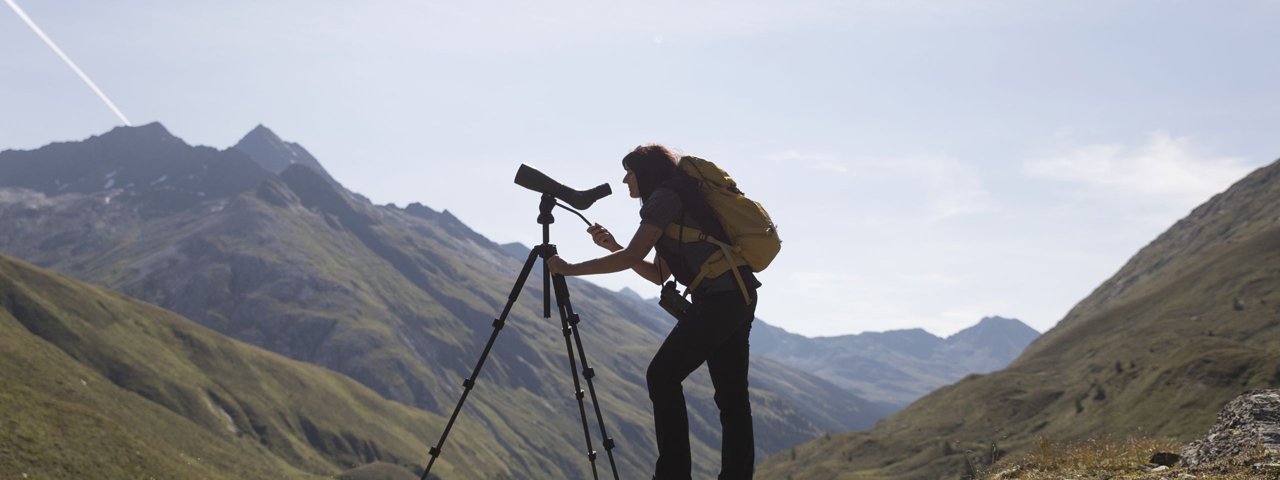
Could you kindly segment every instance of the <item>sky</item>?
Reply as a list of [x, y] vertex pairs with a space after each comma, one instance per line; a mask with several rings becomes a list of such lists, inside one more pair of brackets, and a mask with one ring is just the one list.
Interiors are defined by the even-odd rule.
[[[339, 1], [8, 0], [0, 15], [0, 149], [32, 149], [56, 141], [81, 140], [123, 124], [158, 121], [189, 143], [227, 149], [259, 123], [307, 149], [346, 187], [384, 205], [416, 202], [451, 213], [494, 242], [540, 243], [536, 194], [511, 183], [524, 162], [577, 189], [608, 182], [616, 192], [582, 213], [628, 239], [638, 225], [638, 200], [627, 198], [620, 158], [637, 145], [657, 142], [719, 163], [772, 215], [784, 241], [779, 258], [763, 273], [758, 318], [795, 333], [819, 337], [918, 327], [946, 337], [990, 315], [1017, 318], [1045, 332], [1159, 233], [1243, 176], [1280, 158], [1279, 1], [980, 0], [535, 2]], [[559, 210], [551, 239], [569, 262], [600, 256], [578, 218]], [[628, 272], [588, 278], [610, 289], [631, 288], [650, 298], [659, 290]], [[81, 77], [12, 10], [17, 4], [85, 75]]]

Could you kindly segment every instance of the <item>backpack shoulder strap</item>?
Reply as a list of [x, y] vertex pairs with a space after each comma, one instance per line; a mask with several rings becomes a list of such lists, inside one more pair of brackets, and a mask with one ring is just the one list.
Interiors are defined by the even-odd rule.
[[[746, 304], [750, 305], [751, 301], [748, 289], [739, 268], [746, 265], [733, 251], [731, 246], [718, 241], [714, 243], [720, 247], [720, 252], [729, 263], [729, 270], [733, 275], [740, 289]], [[709, 259], [708, 262], [704, 263], [697, 276], [693, 279], [685, 290], [683, 294], [687, 296], [706, 278], [711, 270], [709, 267], [713, 259]]]
[[[705, 241], [720, 248], [719, 254], [728, 262], [729, 270], [734, 276], [747, 304], [751, 303], [748, 289], [738, 267], [747, 265], [741, 254], [740, 248], [721, 241], [695, 228], [687, 227], [673, 222], [665, 227], [664, 234], [683, 243]], [[708, 275], [712, 271], [711, 266], [715, 262], [716, 258], [710, 258], [702, 266], [699, 272], [684, 291], [684, 295], [689, 295]]]
[[686, 226], [676, 222], [672, 222], [665, 227], [664, 234], [669, 237], [677, 240], [682, 243], [689, 243], [706, 240], [711, 238], [699, 229]]

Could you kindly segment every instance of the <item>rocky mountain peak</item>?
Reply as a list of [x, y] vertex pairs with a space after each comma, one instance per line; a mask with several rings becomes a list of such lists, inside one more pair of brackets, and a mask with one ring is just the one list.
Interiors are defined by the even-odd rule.
[[975, 338], [982, 338], [988, 340], [983, 343], [991, 343], [991, 341], [1002, 337], [1011, 340], [1015, 340], [1023, 346], [1028, 342], [1039, 336], [1039, 332], [1017, 319], [1011, 319], [998, 316], [989, 316], [984, 318], [977, 324], [947, 337], [949, 343]]
[[[984, 350], [999, 358], [1014, 359], [1032, 342], [1040, 336], [1039, 332], [1019, 320], [995, 316], [984, 317], [978, 324], [953, 334], [946, 339], [947, 349], [962, 351]], [[974, 368], [975, 373], [984, 373], [992, 369], [986, 368]]]
[[283, 143], [283, 140], [271, 130], [262, 124], [258, 124], [242, 138], [241, 143], [248, 141], [258, 141], [260, 140], [272, 143]]
[[152, 122], [137, 126], [119, 126], [103, 134], [89, 138], [86, 142], [109, 142], [115, 144], [141, 144], [174, 143], [186, 145], [184, 141], [174, 135], [159, 122]]
[[269, 172], [279, 174], [292, 165], [298, 164], [303, 165], [313, 170], [331, 184], [338, 184], [313, 156], [299, 144], [285, 141], [264, 125], [259, 124], [248, 133], [235, 145], [230, 149], [243, 152]]
[[137, 194], [165, 190], [185, 192], [194, 198], [232, 195], [255, 186], [268, 173], [240, 152], [226, 152], [207, 147], [191, 146], [171, 133], [158, 121], [135, 127], [117, 127], [106, 133], [78, 142], [53, 143], [35, 150], [0, 152], [0, 185], [31, 189], [50, 195], [69, 193], [91, 193], [118, 189]]
[[441, 214], [418, 202], [412, 202], [405, 207], [404, 211], [409, 214], [426, 220], [434, 221], [440, 218]]

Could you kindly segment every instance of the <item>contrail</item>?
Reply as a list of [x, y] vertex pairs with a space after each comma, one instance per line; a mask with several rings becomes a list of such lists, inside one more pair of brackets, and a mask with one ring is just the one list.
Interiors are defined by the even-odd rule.
[[25, 13], [13, 0], [4, 0], [8, 5], [63, 61], [96, 93], [126, 126], [131, 126], [131, 122], [125, 116], [115, 105], [96, 85]]

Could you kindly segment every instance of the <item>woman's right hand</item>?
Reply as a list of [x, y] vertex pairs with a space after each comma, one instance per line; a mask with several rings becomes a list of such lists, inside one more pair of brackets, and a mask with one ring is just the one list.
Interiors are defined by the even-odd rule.
[[617, 251], [623, 248], [608, 230], [600, 224], [596, 223], [587, 228], [587, 233], [592, 234], [592, 239], [595, 244], [610, 251]]

